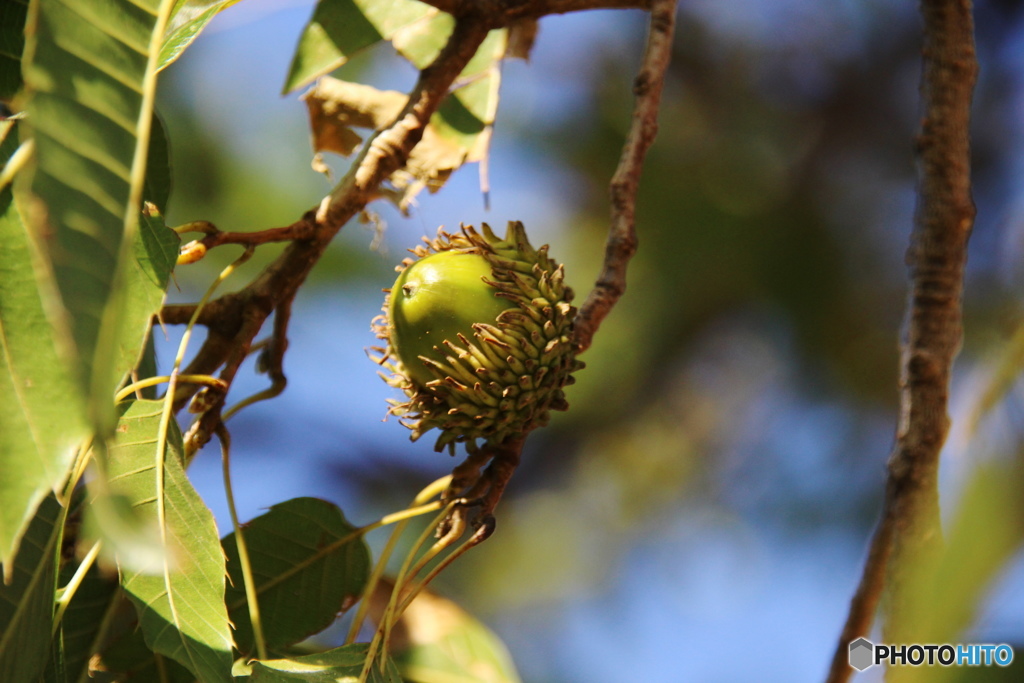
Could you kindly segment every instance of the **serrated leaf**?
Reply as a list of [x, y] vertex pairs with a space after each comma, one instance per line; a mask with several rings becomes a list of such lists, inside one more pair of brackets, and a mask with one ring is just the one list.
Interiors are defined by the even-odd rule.
[[[355, 683], [359, 680], [369, 649], [368, 644], [353, 644], [319, 653], [289, 658], [253, 662], [250, 680], [254, 683]], [[402, 679], [393, 662], [388, 659], [382, 672], [379, 662], [374, 662], [367, 678], [368, 683], [402, 683]]]
[[[225, 568], [213, 516], [191, 484], [184, 470], [182, 438], [175, 421], [171, 420], [167, 440], [167, 451], [164, 461], [164, 492], [167, 550], [159, 573], [151, 574], [122, 569], [122, 586], [137, 608], [142, 631], [148, 645], [154, 652], [177, 660], [205, 682], [229, 681], [232, 657], [230, 629], [224, 601]], [[134, 401], [127, 406], [118, 424], [115, 442], [109, 454], [108, 472], [110, 493], [128, 499], [143, 518], [158, 520], [156, 453], [163, 403], [159, 401]]]
[[165, 35], [159, 58], [159, 69], [163, 69], [178, 59], [187, 47], [197, 38], [199, 34], [217, 14], [240, 1], [238, 0], [178, 0], [174, 7]]
[[24, 546], [14, 563], [12, 581], [8, 586], [0, 581], [0, 681], [33, 681], [42, 674], [47, 664], [50, 647], [50, 635], [56, 586], [57, 543], [59, 536], [63, 509], [52, 494], [42, 502], [26, 533]]
[[415, 0], [319, 0], [312, 17], [300, 37], [283, 90], [284, 95], [341, 66], [358, 52], [382, 40], [389, 40], [397, 31], [435, 13], [433, 8]]
[[[369, 575], [370, 559], [368, 548], [360, 536], [353, 537], [354, 528], [345, 519], [341, 511], [330, 502], [313, 498], [296, 498], [276, 505], [244, 526], [244, 535], [250, 558], [266, 643], [269, 648], [278, 649], [297, 642], [324, 629], [361, 594]], [[254, 652], [253, 636], [235, 538], [233, 532], [222, 541], [230, 579], [226, 597], [238, 649], [247, 654]]]
[[100, 3], [83, 0], [37, 0], [30, 18], [23, 73], [30, 98], [27, 106], [37, 155], [32, 187], [43, 208], [32, 212], [34, 226], [45, 238], [46, 250], [66, 315], [55, 314], [54, 320], [66, 329], [75, 355], [71, 362], [86, 399], [86, 409], [95, 429], [105, 437], [116, 422], [111, 397], [128, 368], [117, 367], [121, 356], [109, 352], [120, 345], [129, 281], [132, 242], [137, 233], [149, 144], [158, 57], [173, 0], [110, 0]]
[[0, 101], [11, 99], [20, 89], [22, 84], [21, 69], [21, 62], [24, 45], [24, 29], [28, 8], [28, 0], [6, 0], [0, 4]]
[[[42, 284], [33, 267], [34, 247], [9, 186], [0, 192], [0, 296], [0, 473], [0, 562], [8, 573], [22, 536], [39, 502], [66, 477], [77, 444], [87, 433], [78, 398], [78, 386], [69, 375], [59, 353], [40, 291]], [[0, 122], [0, 167], [6, 162], [18, 146], [13, 121]]]

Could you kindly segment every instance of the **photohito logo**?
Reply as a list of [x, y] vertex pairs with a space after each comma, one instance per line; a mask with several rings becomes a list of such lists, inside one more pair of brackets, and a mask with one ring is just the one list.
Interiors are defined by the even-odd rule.
[[863, 637], [850, 643], [848, 656], [849, 664], [859, 671], [881, 664], [892, 666], [913, 666], [930, 665], [953, 666], [1007, 666], [1013, 661], [1014, 653], [1012, 647], [1006, 644], [924, 644], [895, 645], [875, 644]]

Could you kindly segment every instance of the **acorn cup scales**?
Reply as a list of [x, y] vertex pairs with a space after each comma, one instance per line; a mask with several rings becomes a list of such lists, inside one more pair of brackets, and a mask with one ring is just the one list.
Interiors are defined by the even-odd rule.
[[437, 452], [463, 442], [471, 453], [478, 448], [478, 441], [497, 443], [547, 423], [550, 410], [568, 409], [562, 388], [573, 382], [572, 373], [584, 366], [576, 360], [571, 328], [576, 310], [571, 304], [573, 292], [564, 282], [564, 268], [549, 256], [547, 246], [533, 249], [520, 222], [510, 222], [504, 239], [498, 238], [485, 223], [479, 232], [469, 225], [452, 234], [439, 229], [437, 238], [411, 250], [415, 257], [403, 260], [397, 280], [385, 298], [382, 315], [373, 320], [373, 329], [386, 346], [375, 348], [381, 355], [374, 359], [393, 373], [383, 379], [404, 392], [405, 401], [392, 400], [388, 413], [398, 415], [415, 440], [431, 429], [438, 428]]

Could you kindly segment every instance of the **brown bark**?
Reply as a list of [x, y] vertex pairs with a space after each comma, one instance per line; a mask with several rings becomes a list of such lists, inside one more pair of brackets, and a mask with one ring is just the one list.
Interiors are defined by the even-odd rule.
[[907, 259], [911, 281], [905, 336], [901, 356], [900, 415], [894, 450], [890, 458], [883, 510], [828, 678], [832, 682], [846, 681], [852, 671], [846, 662], [849, 642], [868, 633], [884, 588], [888, 592], [887, 617], [883, 637], [887, 643], [918, 642], [922, 636], [914, 619], [914, 583], [924, 580], [942, 547], [937, 481], [939, 456], [949, 428], [947, 409], [951, 368], [962, 339], [962, 292], [968, 240], [975, 215], [970, 183], [970, 106], [977, 73], [971, 0], [924, 0], [920, 6], [924, 27], [923, 64], [921, 86], [923, 117], [917, 143], [919, 170], [918, 206]]

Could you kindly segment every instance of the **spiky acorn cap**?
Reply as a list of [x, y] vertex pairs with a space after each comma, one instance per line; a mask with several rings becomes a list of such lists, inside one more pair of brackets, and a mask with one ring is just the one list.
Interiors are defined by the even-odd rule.
[[510, 222], [505, 239], [498, 238], [485, 223], [479, 232], [467, 225], [453, 235], [439, 229], [437, 238], [411, 250], [416, 258], [407, 258], [396, 269], [401, 273], [385, 299], [382, 315], [373, 320], [374, 331], [387, 345], [376, 360], [393, 373], [384, 380], [405, 392], [406, 401], [392, 400], [388, 413], [398, 415], [415, 440], [434, 427], [441, 431], [434, 448], [454, 452], [455, 443], [466, 443], [469, 450], [476, 450], [478, 440], [496, 442], [548, 423], [549, 411], [568, 408], [562, 388], [574, 381], [570, 374], [584, 365], [576, 360], [571, 328], [576, 310], [570, 303], [574, 293], [564, 282], [564, 268], [549, 256], [547, 245], [533, 249], [520, 222]]

